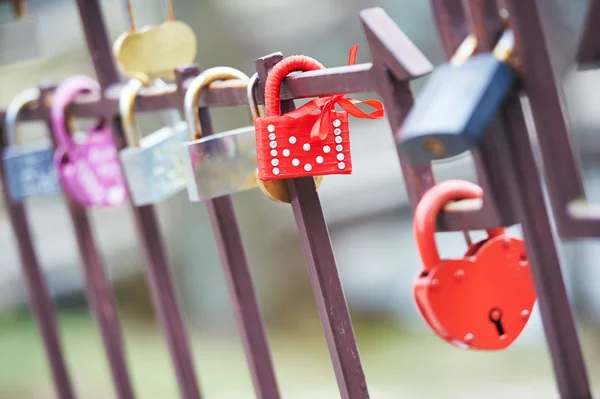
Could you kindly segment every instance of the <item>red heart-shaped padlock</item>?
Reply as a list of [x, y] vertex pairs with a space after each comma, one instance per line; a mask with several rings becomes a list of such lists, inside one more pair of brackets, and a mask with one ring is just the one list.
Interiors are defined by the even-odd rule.
[[437, 215], [444, 205], [453, 200], [482, 197], [483, 193], [479, 186], [465, 181], [450, 180], [440, 183], [425, 193], [415, 211], [414, 231], [424, 267], [413, 285], [413, 293], [418, 309], [432, 330], [440, 337], [456, 346], [484, 350], [498, 350], [507, 348], [519, 335], [526, 325], [536, 299], [535, 289], [528, 262], [524, 243], [520, 239], [508, 237], [504, 228], [488, 230], [489, 238], [472, 245], [462, 259], [440, 260], [434, 238]]

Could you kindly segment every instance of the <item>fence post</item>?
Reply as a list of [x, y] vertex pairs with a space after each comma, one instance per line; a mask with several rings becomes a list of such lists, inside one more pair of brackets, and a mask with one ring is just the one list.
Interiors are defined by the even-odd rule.
[[[267, 338], [246, 255], [231, 196], [223, 196], [205, 201], [224, 274], [238, 327], [251, 373], [257, 398], [264, 399], [279, 399], [280, 396]], [[185, 96], [184, 81], [199, 74], [198, 67], [183, 67], [176, 70], [177, 82], [182, 104]], [[215, 132], [208, 107], [203, 107], [199, 111], [199, 117], [204, 138]]]
[[[1, 190], [4, 202], [7, 209], [12, 229], [16, 239], [23, 271], [27, 285], [27, 290], [31, 309], [38, 325], [45, 348], [58, 397], [66, 399], [76, 399], [65, 361], [54, 310], [53, 302], [45, 282], [32, 239], [24, 203], [13, 202], [9, 193], [3, 162], [0, 162], [0, 182], [2, 186]], [[5, 145], [5, 134], [3, 123], [0, 127], [0, 152], [4, 153]]]
[[[509, 199], [510, 209], [522, 228], [530, 264], [538, 296], [538, 303], [560, 393], [562, 398], [592, 398], [575, 325], [561, 270], [559, 258], [546, 207], [538, 169], [532, 150], [518, 92], [514, 91], [500, 110], [498, 121], [493, 123], [479, 147], [483, 161], [482, 168], [493, 184], [491, 195], [504, 191]], [[461, 2], [455, 1], [430, 0], [438, 25], [438, 29], [447, 54], [453, 54], [457, 42], [462, 41], [463, 37], [454, 37], [455, 27], [463, 25], [479, 37], [479, 51], [489, 51], [504, 28], [495, 1], [465, 0], [463, 13], [457, 12], [456, 8], [464, 6]], [[533, 49], [523, 50], [520, 44], [525, 42], [524, 32], [515, 28], [516, 48], [525, 51], [537, 51], [546, 44], [538, 41]], [[520, 59], [524, 72], [533, 66], [528, 57], [521, 54]], [[531, 6], [532, 0], [519, 0], [511, 2], [513, 11], [517, 4]], [[519, 89], [528, 94], [527, 76], [524, 77]], [[510, 23], [516, 15], [509, 15]], [[531, 23], [529, 18], [522, 23]], [[553, 79], [552, 75], [543, 79]]]
[[[176, 293], [170, 264], [163, 239], [159, 231], [159, 225], [154, 207], [150, 205], [137, 207], [132, 205], [132, 210], [135, 218], [137, 230], [147, 268], [147, 276], [156, 312], [165, 335], [174, 365], [182, 397], [189, 399], [199, 399], [201, 396], [193, 363], [193, 355], [183, 314]], [[90, 55], [92, 59], [98, 80], [104, 91], [110, 86], [118, 83], [120, 79], [113, 58], [99, 0], [76, 0]], [[114, 135], [117, 147], [120, 151], [126, 145], [120, 117], [111, 115]]]
[[[81, 258], [83, 263], [87, 297], [91, 308], [99, 327], [103, 341], [104, 347], [107, 354], [115, 388], [120, 399], [131, 399], [135, 396], [128, 372], [124, 343], [116, 302], [113, 296], [95, 240], [88, 214], [85, 208], [72, 199], [65, 193], [65, 199], [72, 223]], [[45, 84], [40, 87], [40, 102], [48, 103], [55, 86]], [[49, 132], [53, 131], [49, 107], [47, 110], [45, 117]], [[53, 142], [56, 147], [54, 135], [50, 133]]]

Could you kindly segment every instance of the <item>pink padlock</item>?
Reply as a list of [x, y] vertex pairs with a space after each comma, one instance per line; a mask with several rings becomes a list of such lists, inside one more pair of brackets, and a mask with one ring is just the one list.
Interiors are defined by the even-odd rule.
[[53, 133], [57, 143], [57, 147], [54, 159], [62, 187], [68, 196], [83, 206], [100, 206], [109, 207], [123, 204], [129, 197], [110, 126], [110, 121], [100, 120], [92, 127], [88, 129], [85, 135], [81, 139], [72, 137], [68, 130], [66, 122], [66, 114], [67, 108], [82, 92], [95, 92], [100, 93], [101, 89], [99, 83], [93, 79], [86, 76], [75, 75], [63, 81], [54, 92], [51, 114]]

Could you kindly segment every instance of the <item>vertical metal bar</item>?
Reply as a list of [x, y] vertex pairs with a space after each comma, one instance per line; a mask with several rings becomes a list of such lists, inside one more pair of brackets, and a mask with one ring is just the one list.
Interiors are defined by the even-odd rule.
[[[402, 125], [414, 102], [413, 94], [410, 87], [410, 80], [431, 71], [433, 67], [429, 62], [383, 10], [379, 8], [363, 10], [360, 14], [363, 27], [373, 59], [373, 77], [378, 91], [384, 102], [388, 119], [397, 144], [401, 141]], [[508, 224], [512, 217], [509, 209], [495, 197], [485, 196], [480, 207], [474, 206], [467, 212], [451, 212], [442, 214], [438, 224], [438, 229], [445, 230], [484, 229], [488, 227]], [[399, 158], [411, 206], [414, 208], [425, 191], [435, 184], [434, 176], [430, 165], [412, 165], [399, 153]], [[466, 35], [467, 27], [455, 22], [455, 18], [464, 18], [460, 0], [444, 0], [443, 5], [453, 5], [459, 7], [448, 12], [433, 12], [435, 19], [445, 25], [437, 27], [439, 31], [452, 36], [451, 49], [445, 48], [446, 54], [453, 55], [454, 46], [458, 47]], [[484, 189], [490, 186], [487, 177], [478, 172], [478, 180]], [[476, 165], [480, 161], [480, 154], [476, 150], [473, 154]], [[504, 195], [501, 200], [505, 202]]]
[[[62, 399], [74, 399], [76, 396], [66, 367], [52, 300], [43, 276], [32, 240], [24, 204], [13, 202], [10, 197], [6, 183], [6, 177], [3, 163], [0, 161], [0, 182], [2, 186], [2, 195], [7, 208], [11, 226], [15, 235], [23, 270], [25, 276], [30, 305], [41, 333], [58, 397]], [[2, 125], [0, 128], [0, 153], [5, 149], [3, 140], [5, 136]]]
[[[501, 192], [508, 195], [511, 209], [522, 227], [531, 268], [538, 296], [538, 303], [561, 397], [566, 398], [592, 398], [576, 330], [562, 274], [555, 242], [545, 204], [538, 167], [534, 157], [518, 93], [512, 93], [500, 111], [500, 121], [492, 124], [480, 146], [482, 172], [490, 178], [492, 195]], [[503, 29], [496, 5], [494, 0], [464, 0], [466, 23], [478, 37], [481, 52], [492, 50], [496, 39]], [[443, 36], [442, 40], [447, 48], [452, 39]], [[441, 5], [436, 4], [440, 9], [436, 12], [444, 12]], [[523, 3], [532, 3], [527, 0]], [[527, 24], [531, 22], [528, 17]]]
[[[277, 399], [281, 397], [278, 387], [265, 329], [244, 247], [231, 196], [224, 196], [205, 201], [215, 240], [217, 244], [221, 264], [225, 277], [237, 324], [242, 340], [247, 361], [250, 369], [257, 398], [264, 399]], [[179, 68], [176, 72], [179, 93], [183, 101], [185, 95], [184, 82], [186, 78], [196, 76], [199, 72], [197, 67]], [[214, 134], [214, 128], [209, 108], [200, 108], [199, 115], [203, 136], [208, 136]]]
[[[532, 152], [522, 110], [516, 97], [505, 110], [504, 120], [507, 128], [510, 153], [516, 168], [515, 179], [521, 198], [514, 200], [524, 232], [539, 299], [539, 305], [552, 358], [559, 389], [563, 398], [592, 398], [591, 391], [571, 308], [562, 277], [559, 260], [555, 247], [551, 245], [554, 241], [546, 209], [542, 204], [544, 199], [539, 175]], [[539, 13], [534, 0], [505, 0], [505, 4], [508, 10], [518, 46], [523, 75], [522, 83], [530, 102], [540, 145], [549, 146], [549, 141], [562, 139], [563, 149], [561, 155], [550, 163], [555, 164], [557, 159], [561, 159], [561, 168], [552, 167], [547, 173], [555, 173], [561, 189], [576, 191], [582, 189], [582, 181], [576, 179], [578, 169], [573, 157], [563, 164], [564, 152], [572, 155], [558, 90], [552, 68]], [[570, 171], [563, 176], [561, 169]], [[558, 190], [558, 186], [548, 188]]]
[[561, 398], [576, 398], [581, 399], [592, 398], [591, 391], [573, 316], [562, 274], [554, 237], [546, 208], [538, 169], [534, 158], [518, 96], [515, 95], [503, 111], [503, 119], [506, 130], [507, 144], [504, 148], [498, 146], [493, 150], [507, 155], [514, 168], [508, 173], [508, 165], [504, 172], [514, 185], [512, 197], [513, 208], [521, 225], [538, 297], [538, 304]]
[[[176, 293], [170, 264], [164, 242], [159, 230], [159, 225], [154, 207], [150, 205], [138, 207], [131, 205], [136, 223], [138, 237], [141, 244], [154, 306], [159, 318], [162, 329], [167, 341], [179, 385], [181, 396], [187, 399], [199, 399], [201, 395], [194, 367], [190, 341], [182, 311]], [[99, 0], [77, 0], [80, 16], [84, 30], [89, 51], [93, 61], [97, 77], [103, 89], [119, 82], [119, 76], [114, 62]], [[112, 121], [114, 137], [118, 149], [123, 149], [126, 145], [120, 117], [115, 117]]]
[[600, 0], [590, 0], [584, 26], [577, 54], [577, 61], [581, 63], [594, 63], [596, 67], [600, 59], [600, 40], [598, 40], [600, 33], [600, 27], [598, 24], [598, 18], [600, 15]]
[[[519, 48], [519, 56], [522, 61], [523, 84], [526, 90], [538, 136], [538, 140], [543, 156], [546, 179], [551, 203], [559, 230], [567, 232], [572, 224], [566, 210], [568, 203], [584, 194], [584, 187], [579, 167], [579, 163], [574, 153], [569, 137], [567, 123], [561, 102], [561, 97], [552, 66], [544, 32], [536, 5], [534, 0], [529, 0], [518, 4], [512, 1], [505, 2], [511, 16], [511, 21]], [[560, 158], [560, 163], [555, 161]]]
[[[324, 331], [342, 399], [370, 398], [349, 311], [338, 270], [329, 234], [313, 177], [286, 180], [288, 190], [294, 215], [298, 229], [313, 291]], [[282, 59], [281, 54], [261, 58], [255, 63], [263, 89], [269, 69]], [[282, 112], [288, 112], [294, 108], [294, 101], [282, 101]]]
[[[143, 251], [146, 267], [148, 280], [153, 301], [153, 305], [156, 312], [171, 355], [178, 381], [181, 397], [187, 399], [197, 399], [201, 398], [193, 361], [193, 354], [187, 329], [186, 329], [184, 317], [176, 292], [170, 264], [166, 256], [166, 250], [163, 239], [158, 228], [158, 222], [154, 207], [149, 206], [133, 207], [138, 235]], [[118, 117], [113, 129], [120, 129], [120, 121]], [[121, 137], [122, 132], [118, 132]]]
[[[182, 397], [189, 398], [201, 398], [193, 364], [191, 348], [182, 313], [176, 297], [171, 270], [163, 240], [158, 231], [159, 227], [154, 208], [150, 206], [133, 208], [137, 228], [147, 266], [148, 276], [155, 308], [167, 339], [170, 352], [173, 359]], [[92, 57], [98, 79], [104, 89], [118, 82], [119, 78], [113, 60], [100, 6], [98, 0], [78, 0], [78, 5], [90, 53]], [[119, 117], [113, 119], [113, 127], [119, 148], [123, 148], [125, 144]]]
[[[131, 399], [135, 397], [132, 385], [129, 377], [124, 345], [124, 341], [115, 300], [105, 272], [102, 260], [97, 248], [90, 221], [86, 209], [73, 200], [65, 192], [65, 199], [72, 222], [81, 258], [83, 262], [87, 296], [89, 304], [98, 324], [109, 361], [110, 367], [118, 398], [123, 399]], [[52, 93], [53, 87], [43, 85], [41, 89], [41, 103], [47, 103]], [[46, 121], [50, 131], [52, 127], [49, 108], [47, 108]], [[56, 142], [53, 134], [50, 134], [55, 146]]]
[[[560, 236], [577, 236], [579, 224], [573, 221], [567, 211], [568, 203], [584, 195], [584, 186], [578, 162], [569, 139], [567, 123], [561, 101], [561, 96], [552, 67], [544, 33], [535, 1], [529, 0], [521, 2], [506, 1], [505, 4], [511, 15], [510, 19], [519, 49], [519, 55], [522, 66], [522, 81], [530, 104], [543, 161], [548, 191]], [[597, 232], [600, 224], [596, 223], [590, 227]], [[600, 2], [595, 1], [591, 9], [600, 7]]]

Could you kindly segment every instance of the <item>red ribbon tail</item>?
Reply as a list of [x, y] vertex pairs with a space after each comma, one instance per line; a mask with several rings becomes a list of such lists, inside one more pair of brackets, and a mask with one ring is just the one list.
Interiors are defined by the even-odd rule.
[[[368, 119], [374, 120], [375, 119], [380, 119], [385, 115], [383, 105], [380, 101], [376, 100], [369, 100], [361, 101], [354, 99], [345, 98], [341, 98], [337, 103], [349, 114], [357, 118]], [[360, 109], [356, 104], [362, 104], [360, 103], [371, 106], [375, 110], [370, 113], [368, 113]]]
[[348, 65], [355, 65], [356, 63], [357, 54], [358, 48], [358, 44], [356, 44], [352, 47], [351, 47], [349, 55]]

